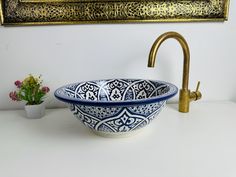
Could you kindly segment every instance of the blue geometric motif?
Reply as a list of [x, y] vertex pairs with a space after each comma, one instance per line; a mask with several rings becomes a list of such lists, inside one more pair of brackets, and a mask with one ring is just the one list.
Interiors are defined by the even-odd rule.
[[164, 106], [166, 101], [162, 101], [157, 103], [144, 105], [138, 105], [126, 107], [101, 107], [89, 106], [77, 105], [71, 104], [70, 108], [74, 115], [84, 124], [88, 127], [92, 129], [97, 131], [114, 132], [126, 132], [138, 129], [150, 123], [156, 115], [160, 112], [162, 107]]

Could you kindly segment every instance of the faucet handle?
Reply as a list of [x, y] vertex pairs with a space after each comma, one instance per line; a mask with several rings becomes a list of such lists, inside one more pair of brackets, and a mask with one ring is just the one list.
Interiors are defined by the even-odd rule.
[[190, 100], [193, 101], [193, 100], [196, 101], [200, 99], [201, 99], [202, 95], [200, 91], [199, 92], [200, 82], [199, 80], [197, 84], [196, 90], [190, 93]]
[[194, 92], [198, 92], [200, 85], [200, 81], [198, 81], [197, 84], [196, 91]]

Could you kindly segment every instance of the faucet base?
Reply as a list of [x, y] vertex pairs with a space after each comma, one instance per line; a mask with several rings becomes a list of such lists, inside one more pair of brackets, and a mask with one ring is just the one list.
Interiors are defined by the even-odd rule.
[[190, 90], [185, 90], [181, 89], [179, 95], [179, 112], [185, 113], [189, 112], [189, 108], [190, 98], [189, 100], [190, 94]]

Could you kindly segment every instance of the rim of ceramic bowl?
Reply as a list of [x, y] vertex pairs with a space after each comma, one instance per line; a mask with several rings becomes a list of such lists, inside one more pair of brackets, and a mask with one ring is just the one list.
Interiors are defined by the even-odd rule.
[[68, 84], [62, 86], [55, 90], [54, 95], [55, 97], [61, 101], [71, 104], [76, 104], [94, 106], [121, 106], [143, 104], [148, 104], [162, 101], [167, 100], [176, 95], [178, 91], [178, 89], [175, 85], [168, 82], [158, 80], [140, 79], [120, 78], [117, 79], [126, 80], [145, 80], [149, 81], [156, 82], [167, 85], [169, 88], [169, 89], [166, 93], [148, 98], [131, 100], [115, 101], [102, 101], [96, 100], [96, 101], [70, 97], [63, 95], [57, 92], [69, 86], [86, 82], [94, 82], [101, 81], [116, 80], [114, 79], [102, 79], [98, 80], [84, 81]]

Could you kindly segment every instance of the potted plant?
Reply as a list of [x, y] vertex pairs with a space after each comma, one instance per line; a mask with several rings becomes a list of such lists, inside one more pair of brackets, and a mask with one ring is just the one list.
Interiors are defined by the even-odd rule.
[[25, 109], [27, 117], [30, 118], [40, 118], [44, 116], [45, 114], [45, 110], [44, 99], [46, 94], [50, 91], [49, 87], [45, 86], [42, 86], [42, 82], [41, 75], [37, 77], [33, 76], [34, 75], [30, 75], [22, 81], [18, 80], [14, 83], [18, 90], [10, 92], [9, 97], [14, 101], [26, 101]]

